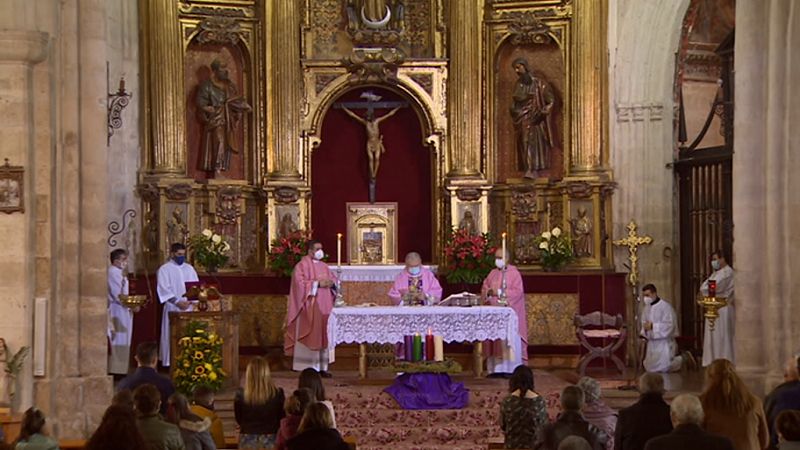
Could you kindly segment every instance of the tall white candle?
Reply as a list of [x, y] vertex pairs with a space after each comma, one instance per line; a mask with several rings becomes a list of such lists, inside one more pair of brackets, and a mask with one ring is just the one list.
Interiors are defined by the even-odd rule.
[[337, 233], [337, 266], [341, 267], [341, 241], [342, 235], [341, 233]]
[[502, 236], [502, 254], [503, 254], [502, 258], [504, 263], [506, 262], [507, 246], [506, 239], [507, 233], [503, 231]]

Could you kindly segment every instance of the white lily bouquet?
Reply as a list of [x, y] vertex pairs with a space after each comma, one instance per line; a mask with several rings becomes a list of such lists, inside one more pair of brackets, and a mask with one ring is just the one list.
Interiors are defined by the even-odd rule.
[[230, 250], [230, 245], [225, 241], [221, 235], [215, 233], [209, 229], [204, 229], [201, 233], [193, 236], [189, 240], [189, 247], [192, 252], [194, 262], [206, 268], [207, 272], [215, 272], [226, 264], [229, 258], [227, 254]]
[[574, 257], [571, 239], [568, 234], [564, 233], [558, 226], [551, 230], [543, 232], [535, 241], [539, 251], [539, 258], [544, 269], [550, 271], [557, 271], [572, 261]]

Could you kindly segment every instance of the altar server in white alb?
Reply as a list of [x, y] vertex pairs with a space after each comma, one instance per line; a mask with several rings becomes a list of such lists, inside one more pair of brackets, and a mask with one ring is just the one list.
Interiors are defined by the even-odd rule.
[[700, 291], [703, 296], [709, 296], [709, 281], [713, 279], [716, 283], [716, 296], [726, 298], [727, 306], [719, 309], [719, 316], [715, 321], [715, 326], [712, 332], [707, 319], [705, 323], [702, 366], [709, 366], [714, 359], [726, 359], [735, 364], [734, 341], [735, 308], [734, 299], [734, 271], [727, 263], [727, 259], [722, 251], [715, 251], [711, 257], [711, 266], [714, 271], [711, 275], [701, 286]]
[[673, 372], [681, 370], [685, 364], [692, 368], [696, 363], [692, 355], [687, 352], [680, 356], [676, 355], [677, 351], [677, 346], [675, 338], [678, 334], [677, 318], [673, 307], [665, 300], [658, 296], [656, 288], [653, 284], [646, 284], [642, 290], [644, 305], [641, 316], [641, 323], [640, 336], [646, 340], [646, 352], [643, 365], [647, 372]]
[[170, 260], [161, 266], [157, 273], [157, 291], [160, 302], [164, 305], [162, 316], [159, 356], [163, 366], [170, 367], [170, 334], [169, 313], [189, 310], [191, 306], [190, 302], [185, 298], [186, 288], [185, 283], [199, 281], [196, 271], [190, 264], [186, 263], [186, 246], [181, 243], [173, 243], [170, 248]]
[[107, 273], [108, 295], [108, 313], [109, 317], [108, 336], [111, 345], [108, 360], [108, 370], [109, 374], [124, 375], [128, 373], [130, 356], [130, 348], [132, 335], [133, 317], [133, 312], [121, 303], [119, 296], [128, 294], [128, 282], [125, 275], [128, 259], [128, 251], [121, 249], [115, 249], [110, 254], [110, 265]]

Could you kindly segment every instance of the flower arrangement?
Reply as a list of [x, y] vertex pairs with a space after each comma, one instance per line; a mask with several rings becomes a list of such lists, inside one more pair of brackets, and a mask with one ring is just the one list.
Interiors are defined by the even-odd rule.
[[536, 238], [535, 243], [538, 246], [541, 264], [547, 270], [557, 271], [572, 261], [574, 257], [572, 243], [570, 237], [557, 226], [551, 230], [543, 232], [540, 236]]
[[472, 284], [481, 283], [494, 266], [496, 246], [491, 245], [491, 237], [486, 233], [478, 235], [472, 234], [466, 229], [454, 229], [448, 237], [445, 246], [446, 278], [449, 283], [468, 283]]
[[294, 267], [307, 252], [308, 242], [311, 238], [311, 231], [301, 230], [297, 230], [283, 237], [274, 239], [271, 244], [271, 249], [268, 255], [269, 268], [280, 276], [290, 277]]
[[197, 321], [191, 321], [187, 326], [182, 337], [178, 341], [178, 355], [172, 377], [177, 390], [187, 395], [191, 395], [197, 386], [204, 385], [216, 391], [221, 388], [227, 375], [222, 368], [222, 349], [223, 339], [208, 329], [209, 323]]
[[189, 247], [192, 252], [194, 261], [198, 264], [206, 268], [207, 272], [215, 272], [220, 267], [224, 266], [227, 262], [229, 258], [226, 254], [230, 249], [230, 245], [223, 239], [221, 235], [215, 233], [209, 229], [205, 229], [200, 233], [189, 238]]

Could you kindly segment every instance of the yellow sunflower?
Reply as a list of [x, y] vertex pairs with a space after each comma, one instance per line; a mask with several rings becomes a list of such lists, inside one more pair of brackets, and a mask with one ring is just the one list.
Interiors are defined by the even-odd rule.
[[200, 375], [202, 375], [204, 372], [205, 374], [205, 368], [202, 366], [197, 366], [195, 369], [195, 374]]
[[210, 380], [215, 381], [217, 378], [218, 377], [216, 373], [212, 371], [210, 373], [209, 371], [208, 377]]
[[204, 353], [201, 351], [200, 350], [196, 350], [194, 353], [194, 359], [197, 360], [202, 360], [204, 357]]

